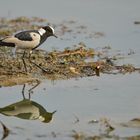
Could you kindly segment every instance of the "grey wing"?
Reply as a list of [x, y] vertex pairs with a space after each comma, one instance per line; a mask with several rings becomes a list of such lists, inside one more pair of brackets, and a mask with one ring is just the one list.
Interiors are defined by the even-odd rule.
[[18, 33], [14, 36], [20, 40], [25, 41], [32, 41], [33, 40], [30, 34], [32, 32], [30, 31], [25, 31]]

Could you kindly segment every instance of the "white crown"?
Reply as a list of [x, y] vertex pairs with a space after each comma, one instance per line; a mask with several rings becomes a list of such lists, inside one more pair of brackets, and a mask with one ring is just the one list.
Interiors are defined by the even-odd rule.
[[52, 29], [53, 35], [54, 33], [54, 28], [52, 26], [48, 26]]

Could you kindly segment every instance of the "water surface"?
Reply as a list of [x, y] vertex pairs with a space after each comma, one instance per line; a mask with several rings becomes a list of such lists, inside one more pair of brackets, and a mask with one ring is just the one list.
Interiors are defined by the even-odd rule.
[[[105, 117], [111, 120], [117, 124], [121, 122], [126, 122], [132, 119], [140, 116], [139, 101], [140, 96], [139, 93], [140, 89], [139, 84], [140, 78], [138, 73], [124, 75], [120, 74], [116, 75], [111, 75], [103, 74], [99, 77], [91, 77], [56, 81], [44, 80], [38, 87], [33, 90], [33, 94], [31, 95], [31, 99], [44, 107], [48, 112], [57, 111], [53, 116], [53, 120], [49, 123], [42, 123], [41, 121], [25, 120], [15, 117], [11, 117], [0, 115], [0, 120], [12, 131], [10, 135], [7, 139], [11, 140], [12, 139], [46, 139], [47, 136], [49, 139], [74, 139], [69, 137], [72, 132], [72, 130], [81, 131], [91, 135], [96, 135], [100, 132], [99, 124], [91, 125], [87, 123], [93, 119], [98, 119]], [[118, 62], [122, 64], [130, 63], [136, 66], [140, 66], [140, 43], [139, 39], [140, 35], [140, 25], [134, 25], [134, 21], [140, 20], [140, 0], [115, 0], [117, 1], [108, 0], [104, 1], [100, 0], [79, 0], [75, 1], [61, 0], [57, 1], [53, 0], [44, 0], [36, 1], [30, 0], [26, 1], [12, 0], [14, 1], [3, 0], [0, 5], [0, 16], [3, 17], [13, 18], [19, 16], [26, 16], [30, 17], [35, 16], [46, 18], [52, 23], [60, 23], [63, 21], [75, 20], [78, 25], [85, 25], [88, 29], [89, 33], [94, 31], [103, 32], [104, 36], [99, 38], [87, 39], [82, 35], [78, 35], [77, 39], [73, 39], [71, 35], [66, 35], [70, 40], [50, 39], [42, 45], [42, 49], [50, 50], [54, 48], [61, 49], [69, 47], [82, 41], [86, 43], [88, 47], [97, 49], [98, 50], [105, 46], [110, 46], [115, 51], [119, 50], [126, 57]], [[23, 85], [10, 87], [2, 87], [0, 90], [0, 108], [22, 100], [23, 99], [21, 91]], [[112, 133], [121, 137], [140, 134], [139, 128], [123, 128], [115, 125], [116, 130]], [[32, 86], [26, 85], [25, 95], [28, 97], [28, 89]], [[128, 57], [130, 49], [136, 53]], [[74, 123], [78, 117], [79, 123]], [[45, 48], [47, 44], [49, 47]], [[0, 130], [2, 136], [2, 129], [1, 131]], [[56, 138], [55, 137], [54, 133], [56, 134]]]

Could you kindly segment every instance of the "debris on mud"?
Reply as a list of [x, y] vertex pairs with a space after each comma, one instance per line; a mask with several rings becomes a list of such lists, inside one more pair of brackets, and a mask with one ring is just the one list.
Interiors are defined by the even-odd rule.
[[[80, 43], [73, 46], [60, 51], [56, 50], [49, 52], [42, 50], [34, 50], [30, 58], [27, 51], [24, 59], [24, 63], [22, 58], [23, 54], [22, 50], [16, 54], [16, 57], [14, 57], [11, 48], [5, 47], [0, 47], [0, 86], [10, 86], [19, 84], [30, 83], [43, 80], [44, 79], [56, 80], [59, 79], [65, 79], [81, 77], [96, 76], [100, 76], [101, 73], [112, 74], [119, 74], [131, 73], [136, 71], [140, 71], [140, 68], [135, 68], [132, 64], [118, 65], [114, 64], [114, 57], [117, 61], [117, 56], [107, 57], [103, 57], [107, 50], [111, 47], [104, 47], [104, 51], [97, 51], [88, 47], [84, 42], [80, 42]], [[15, 19], [10, 19], [0, 18], [0, 38], [5, 36], [10, 35], [14, 32], [25, 29], [38, 29], [41, 25], [46, 24], [47, 20], [45, 19], [35, 17], [31, 18], [23, 17], [19, 17]], [[72, 25], [76, 22], [70, 21], [65, 24], [66, 20], [63, 24], [55, 25], [58, 29], [58, 35], [60, 35], [60, 39], [64, 34], [70, 33], [72, 37], [82, 32], [85, 34], [85, 38], [87, 37], [96, 38], [104, 36], [104, 33], [96, 32], [90, 34], [86, 33], [86, 27], [81, 25], [76, 27], [76, 30], [73, 30], [71, 26], [69, 27], [66, 25]], [[25, 63], [28, 71], [29, 72], [25, 72]]]
[[[104, 140], [108, 139], [113, 140], [138, 140], [140, 139], [140, 135], [139, 134], [127, 136], [123, 135], [125, 136], [120, 136], [114, 132], [115, 130], [120, 129], [124, 127], [133, 127], [138, 128], [140, 127], [139, 123], [140, 119], [138, 118], [136, 118], [126, 123], [120, 123], [120, 124], [113, 121], [105, 117], [101, 118], [100, 118], [96, 120], [97, 119], [93, 119], [88, 122], [89, 125], [92, 125], [92, 131], [90, 132], [91, 131], [86, 132], [78, 130], [72, 130], [71, 135], [70, 133], [70, 137], [71, 137], [75, 140]], [[94, 126], [97, 130], [98, 128], [98, 133], [95, 133]], [[137, 124], [139, 125], [136, 125]]]
[[92, 49], [87, 48], [81, 43], [80, 42], [77, 46], [72, 49], [67, 49], [63, 51], [56, 51], [48, 52], [40, 50], [39, 50], [34, 51], [29, 61], [28, 57], [28, 53], [25, 59], [26, 65], [28, 72], [26, 74], [25, 70], [22, 59], [21, 60], [22, 54], [18, 54], [16, 58], [12, 58], [14, 57], [9, 55], [11, 54], [6, 54], [1, 51], [0, 56], [0, 85], [2, 86], [6, 86], [19, 84], [30, 83], [38, 80], [45, 79], [57, 80], [58, 79], [66, 79], [80, 77], [96, 76], [100, 76], [101, 73], [112, 74], [119, 74], [131, 73], [136, 71], [140, 71], [140, 69], [133, 66], [129, 64], [120, 66], [116, 65], [112, 62], [111, 58], [98, 60], [94, 62], [94, 57], [95, 57], [97, 53]]

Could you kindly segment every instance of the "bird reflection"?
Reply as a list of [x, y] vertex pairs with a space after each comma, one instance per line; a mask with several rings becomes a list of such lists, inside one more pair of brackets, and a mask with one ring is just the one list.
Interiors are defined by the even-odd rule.
[[23, 97], [23, 100], [20, 101], [9, 105], [2, 108], [0, 108], [0, 113], [7, 116], [14, 116], [22, 119], [33, 120], [40, 120], [41, 122], [48, 123], [52, 120], [53, 114], [57, 111], [51, 112], [47, 112], [45, 108], [36, 102], [31, 100], [30, 97], [31, 99], [31, 91], [36, 87], [34, 87], [30, 89], [28, 95], [29, 93], [29, 99], [26, 99], [24, 94], [25, 90], [25, 85], [23, 85], [22, 93]]

